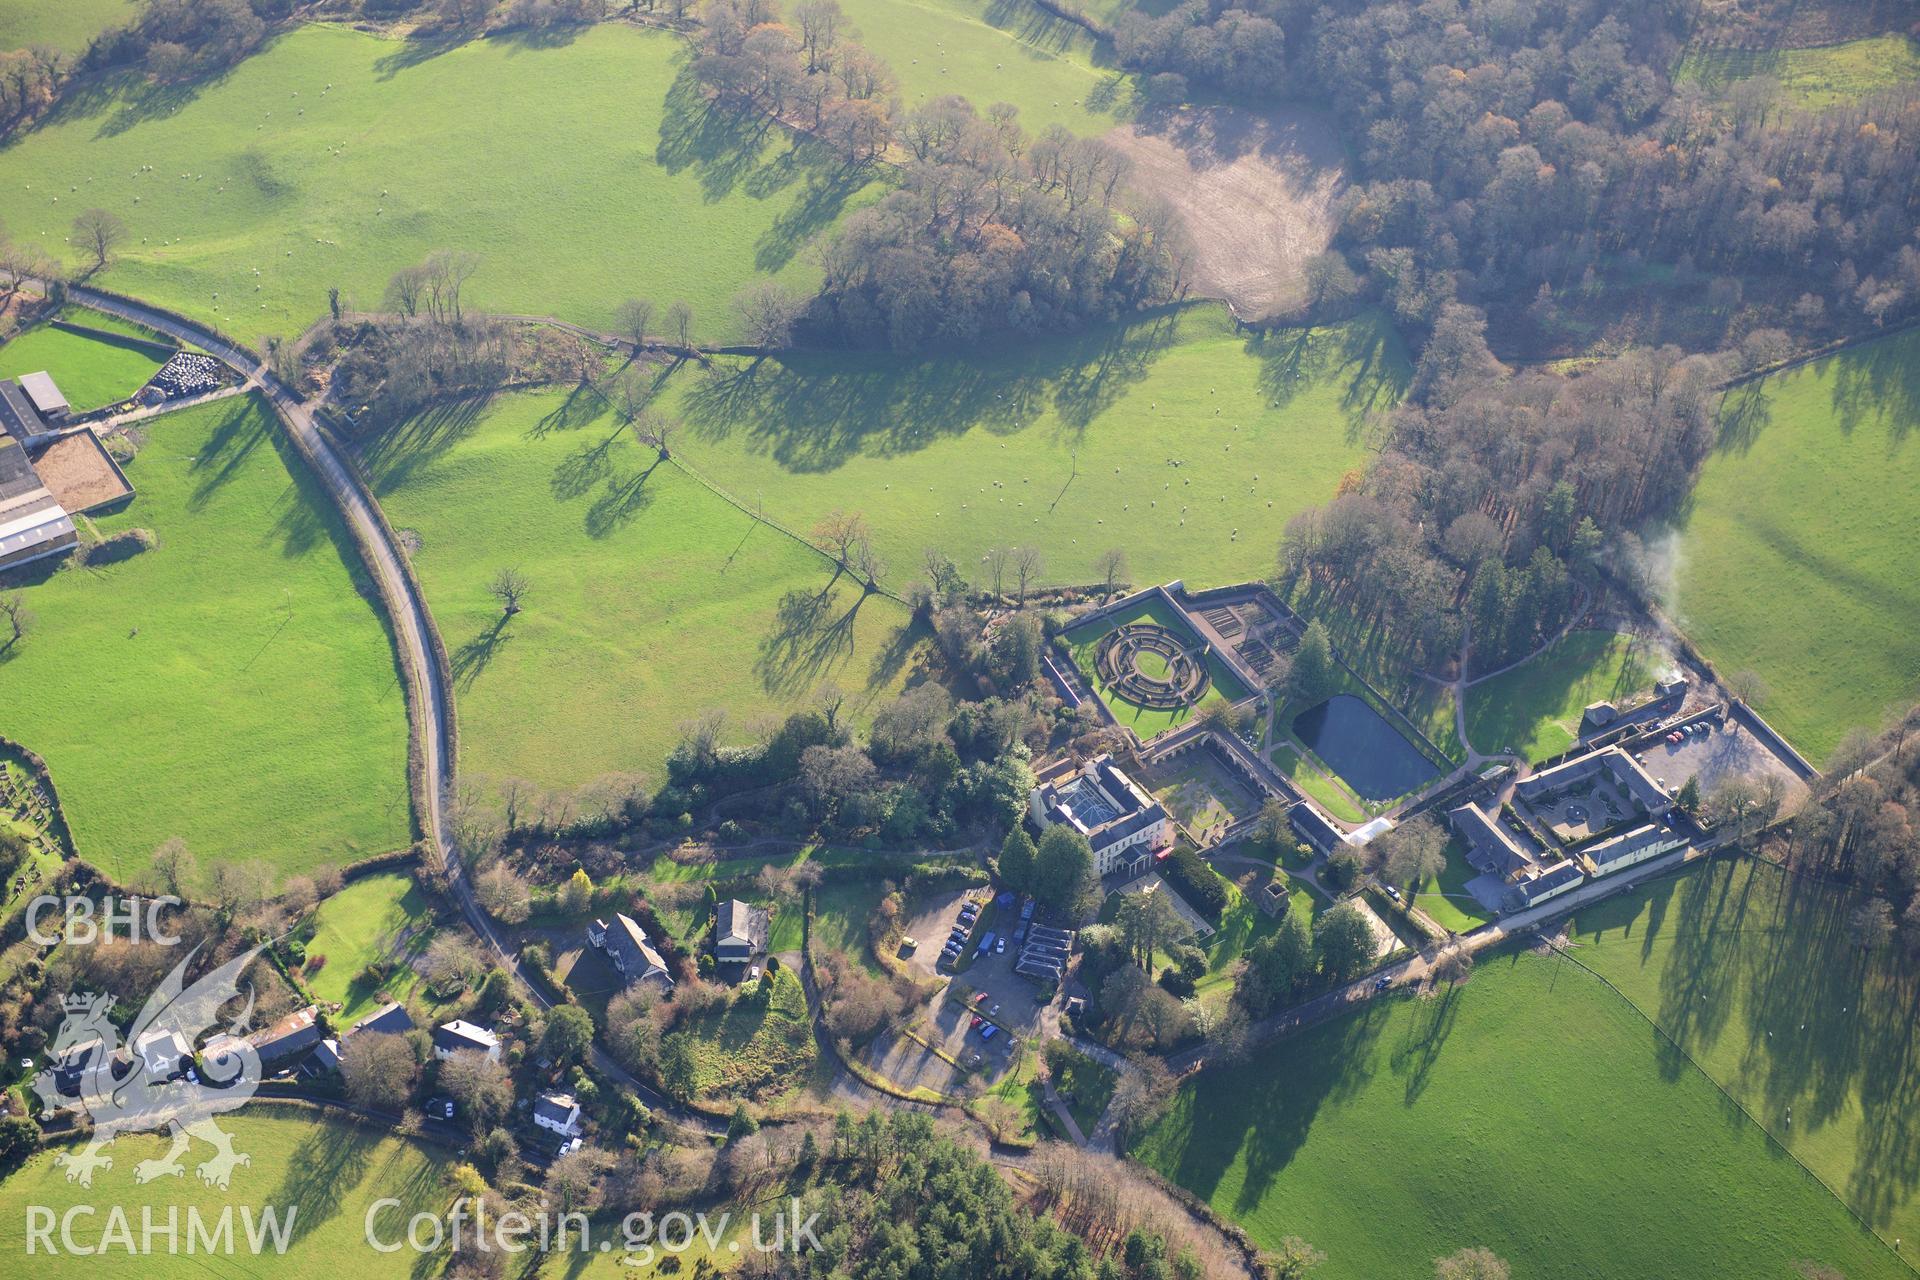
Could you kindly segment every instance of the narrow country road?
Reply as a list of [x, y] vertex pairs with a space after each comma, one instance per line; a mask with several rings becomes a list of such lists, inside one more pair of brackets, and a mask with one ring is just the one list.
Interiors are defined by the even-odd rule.
[[[478, 905], [469, 876], [446, 827], [445, 800], [451, 793], [454, 763], [450, 752], [452, 710], [448, 692], [428, 639], [433, 630], [429, 614], [374, 499], [340, 455], [331, 435], [320, 428], [310, 407], [245, 348], [176, 314], [96, 289], [69, 285], [67, 297], [88, 307], [145, 326], [208, 352], [242, 378], [243, 388], [260, 390], [285, 426], [289, 436], [353, 530], [393, 628], [398, 661], [407, 674], [410, 732], [423, 769], [420, 822], [432, 860], [445, 868], [449, 887], [470, 925], [494, 952], [497, 960], [541, 1009], [553, 1007], [543, 987], [529, 978], [516, 953]], [[679, 1106], [630, 1074], [596, 1044], [593, 1051], [594, 1067], [605, 1076], [632, 1090], [651, 1109], [672, 1115], [679, 1122], [713, 1132], [718, 1122]]]

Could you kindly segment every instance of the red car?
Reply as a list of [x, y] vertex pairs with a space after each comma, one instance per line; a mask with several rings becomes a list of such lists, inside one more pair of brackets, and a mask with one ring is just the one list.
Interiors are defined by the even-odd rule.
[[977, 1029], [983, 1024], [983, 1018], [977, 1015], [971, 1018], [970, 1029]]
[[976, 1006], [986, 1002], [989, 996], [989, 992], [983, 991], [974, 996], [973, 1002]]

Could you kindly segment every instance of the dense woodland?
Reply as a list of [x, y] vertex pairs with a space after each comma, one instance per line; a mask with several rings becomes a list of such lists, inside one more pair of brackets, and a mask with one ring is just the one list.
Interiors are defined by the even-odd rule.
[[[1862, 950], [1880, 950], [1897, 941], [1895, 953], [1908, 973], [1920, 973], [1920, 827], [1915, 816], [1920, 810], [1920, 752], [1912, 741], [1920, 730], [1920, 707], [1896, 719], [1887, 732], [1878, 736], [1857, 730], [1841, 742], [1830, 759], [1821, 793], [1793, 819], [1785, 852], [1798, 866], [1851, 881], [1867, 894], [1849, 921]], [[1758, 803], [1758, 797], [1734, 796], [1734, 803]]]
[[825, 279], [812, 302], [782, 307], [762, 289], [743, 305], [759, 339], [784, 339], [797, 322], [809, 339], [911, 351], [968, 343], [990, 333], [1070, 330], [1170, 298], [1177, 291], [1184, 252], [1172, 213], [1161, 204], [1133, 200], [1126, 191], [1126, 163], [1112, 148], [1054, 125], [1036, 138], [1022, 130], [1014, 108], [1000, 102], [981, 112], [964, 98], [949, 95], [904, 113], [898, 106], [889, 69], [849, 36], [849, 23], [833, 0], [803, 0], [787, 22], [772, 0], [713, 0], [702, 11], [695, 71], [721, 107], [765, 114], [819, 137], [851, 168], [863, 168], [888, 155], [897, 162], [892, 192], [851, 216], [818, 250]]

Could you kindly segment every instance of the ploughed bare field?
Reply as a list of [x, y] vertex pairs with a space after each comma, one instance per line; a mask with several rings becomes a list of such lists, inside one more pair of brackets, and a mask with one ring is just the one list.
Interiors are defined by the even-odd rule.
[[1202, 107], [1160, 112], [1110, 131], [1105, 139], [1132, 160], [1131, 184], [1139, 193], [1163, 197], [1179, 211], [1194, 247], [1193, 278], [1197, 291], [1226, 297], [1244, 319], [1265, 318], [1302, 300], [1301, 268], [1306, 260], [1326, 247], [1332, 234], [1330, 208], [1345, 182], [1344, 156], [1330, 122], [1307, 110], [1256, 112], [1227, 107]]

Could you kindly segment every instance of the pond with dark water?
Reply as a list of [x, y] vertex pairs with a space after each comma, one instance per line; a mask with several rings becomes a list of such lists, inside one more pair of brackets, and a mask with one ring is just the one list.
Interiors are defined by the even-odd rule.
[[1390, 800], [1408, 793], [1437, 777], [1440, 770], [1365, 699], [1343, 692], [1297, 715], [1292, 724], [1293, 733], [1358, 795], [1368, 801]]

